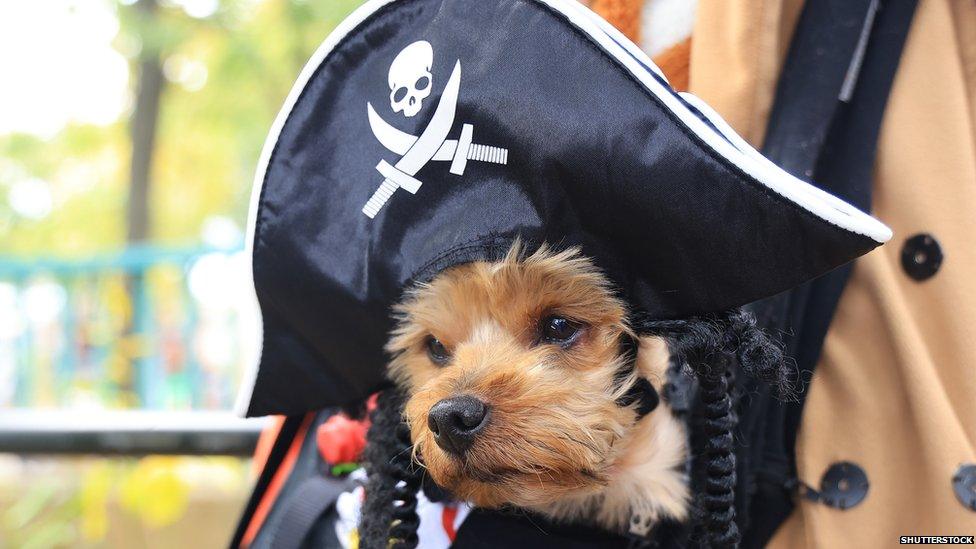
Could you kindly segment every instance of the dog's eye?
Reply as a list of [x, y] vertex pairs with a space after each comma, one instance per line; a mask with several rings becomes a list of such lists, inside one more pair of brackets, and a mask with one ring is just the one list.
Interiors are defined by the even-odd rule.
[[428, 355], [433, 362], [440, 365], [445, 364], [451, 357], [450, 353], [443, 344], [443, 343], [431, 335], [427, 341], [426, 347]]
[[564, 345], [572, 343], [580, 332], [581, 326], [579, 323], [560, 316], [550, 316], [543, 321], [541, 327], [541, 340], [545, 343]]

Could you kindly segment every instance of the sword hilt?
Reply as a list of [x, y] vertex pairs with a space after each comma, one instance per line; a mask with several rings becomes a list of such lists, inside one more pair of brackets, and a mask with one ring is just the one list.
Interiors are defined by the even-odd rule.
[[468, 150], [467, 159], [504, 165], [507, 164], [508, 149], [494, 146], [472, 143]]
[[367, 202], [361, 211], [372, 220], [393, 194], [399, 185], [386, 177]]

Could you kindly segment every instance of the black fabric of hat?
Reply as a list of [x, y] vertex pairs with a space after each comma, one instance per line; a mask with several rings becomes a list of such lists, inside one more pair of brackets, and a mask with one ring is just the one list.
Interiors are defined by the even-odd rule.
[[783, 291], [857, 258], [890, 238], [888, 227], [844, 202], [787, 174], [754, 151], [705, 105], [691, 95], [675, 93], [643, 53], [602, 20], [572, 0], [388, 0], [367, 2], [335, 30], [306, 66], [273, 127], [259, 165], [252, 202], [249, 235], [254, 282], [263, 320], [263, 346], [259, 362], [246, 381], [239, 405], [247, 415], [292, 414], [357, 400], [385, 385], [383, 344], [391, 327], [390, 308], [410, 283], [430, 279], [443, 269], [465, 262], [498, 258], [518, 236], [527, 242], [580, 247], [607, 272], [627, 300], [656, 318], [679, 318], [727, 310]]

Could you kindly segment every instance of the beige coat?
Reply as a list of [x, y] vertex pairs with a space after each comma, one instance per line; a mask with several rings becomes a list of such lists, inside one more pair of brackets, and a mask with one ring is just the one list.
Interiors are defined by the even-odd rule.
[[[866, 471], [871, 487], [864, 502], [845, 512], [803, 499], [773, 540], [772, 547], [874, 547], [896, 545], [900, 535], [976, 535], [976, 511], [966, 509], [953, 492], [952, 477], [962, 464], [976, 464], [976, 2], [969, 0], [920, 0], [890, 97], [880, 136], [873, 195], [874, 214], [892, 227], [895, 235], [890, 243], [859, 260], [841, 300], [809, 391], [797, 446], [799, 477], [807, 484], [817, 488], [824, 471], [833, 463], [852, 460]], [[690, 61], [690, 89], [714, 107], [751, 143], [760, 143], [775, 90], [776, 78], [803, 2], [795, 0], [702, 0], [699, 4]], [[930, 233], [939, 243], [946, 259], [933, 277], [920, 283], [907, 276], [900, 260], [905, 239], [919, 233]]]

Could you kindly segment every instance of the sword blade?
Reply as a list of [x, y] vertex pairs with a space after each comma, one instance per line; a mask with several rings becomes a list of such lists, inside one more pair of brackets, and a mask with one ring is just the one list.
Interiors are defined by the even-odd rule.
[[461, 68], [460, 61], [458, 61], [445, 88], [432, 119], [413, 145], [396, 164], [396, 168], [412, 176], [431, 160], [445, 141], [454, 122], [460, 85]]
[[[375, 137], [386, 148], [402, 157], [414, 144], [417, 140], [417, 136], [405, 132], [391, 125], [382, 118], [368, 101], [367, 106], [368, 121]], [[457, 140], [447, 139], [442, 145], [432, 159], [436, 161], [449, 161], [453, 158], [457, 145]]]
[[367, 102], [367, 111], [369, 123], [374, 135], [380, 143], [390, 151], [402, 156], [413, 146], [417, 139], [417, 137], [402, 131], [394, 127], [381, 118], [369, 102]]
[[447, 139], [442, 145], [432, 159], [436, 161], [449, 161], [453, 159], [457, 146], [457, 140]]

